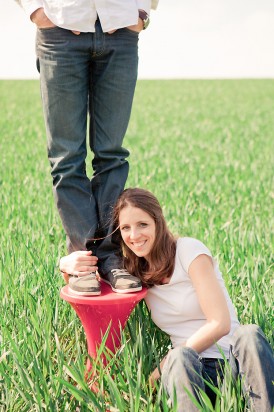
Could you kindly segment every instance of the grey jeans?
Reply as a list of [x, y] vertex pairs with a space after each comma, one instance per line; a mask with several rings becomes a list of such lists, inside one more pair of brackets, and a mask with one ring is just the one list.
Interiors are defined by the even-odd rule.
[[[231, 341], [229, 364], [231, 365], [232, 373], [235, 378], [239, 375], [242, 379], [243, 388], [244, 394], [248, 397], [249, 405], [253, 411], [262, 412], [271, 412], [274, 405], [274, 389], [273, 385], [274, 377], [274, 363], [272, 350], [263, 333], [259, 327], [255, 325], [243, 325], [236, 329]], [[189, 392], [198, 402], [199, 399], [195, 388], [200, 388], [212, 398], [203, 380], [208, 376], [216, 386], [217, 380], [218, 373], [222, 380], [222, 371], [217, 358], [215, 361], [215, 374], [213, 370], [214, 368], [214, 360], [207, 360], [200, 357], [197, 352], [190, 348], [182, 347], [177, 347], [169, 353], [162, 371], [162, 382], [172, 401], [174, 401], [174, 393], [176, 393], [177, 403], [177, 411], [193, 412], [198, 410], [186, 392]]]

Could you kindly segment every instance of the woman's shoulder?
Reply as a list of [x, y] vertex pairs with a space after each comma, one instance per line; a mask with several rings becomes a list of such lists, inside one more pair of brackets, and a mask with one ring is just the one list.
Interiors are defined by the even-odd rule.
[[210, 251], [203, 242], [195, 238], [187, 237], [181, 237], [177, 239], [177, 255], [187, 273], [190, 265], [193, 260], [200, 255], [205, 254], [211, 257], [212, 257], [212, 255]]
[[179, 237], [177, 240], [177, 248], [182, 247], [189, 248], [198, 247], [202, 247], [207, 249], [206, 245], [201, 241], [195, 238], [189, 237]]

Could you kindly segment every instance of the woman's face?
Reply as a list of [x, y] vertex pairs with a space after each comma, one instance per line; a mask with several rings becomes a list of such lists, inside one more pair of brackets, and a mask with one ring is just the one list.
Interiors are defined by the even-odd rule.
[[119, 217], [119, 222], [122, 239], [129, 249], [131, 249], [133, 253], [139, 257], [143, 257], [147, 259], [152, 249], [155, 240], [156, 232], [156, 227], [154, 219], [147, 213], [143, 210], [139, 208], [129, 205], [121, 210]]

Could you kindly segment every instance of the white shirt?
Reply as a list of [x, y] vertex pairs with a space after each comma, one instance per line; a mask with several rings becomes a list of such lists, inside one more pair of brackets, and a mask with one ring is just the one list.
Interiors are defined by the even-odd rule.
[[[213, 257], [207, 247], [201, 242], [195, 239], [186, 237], [178, 239], [176, 252], [174, 272], [168, 284], [156, 285], [149, 289], [145, 299], [148, 307], [151, 312], [152, 319], [156, 325], [170, 336], [173, 347], [180, 346], [189, 338], [201, 327], [206, 323], [206, 319], [198, 301], [197, 293], [188, 274], [188, 270], [191, 263], [196, 257], [203, 254]], [[239, 324], [233, 305], [229, 296], [216, 260], [212, 259], [216, 276], [225, 296], [230, 314], [231, 320], [231, 330], [229, 334], [221, 338], [217, 343], [228, 359], [229, 353], [230, 337]], [[217, 345], [213, 345], [199, 354], [200, 356], [210, 358], [222, 358]]]
[[105, 32], [137, 24], [138, 22], [138, 9], [144, 10], [149, 14], [151, 9], [156, 9], [159, 0], [69, 0], [21, 0], [21, 3], [27, 14], [31, 15], [38, 8], [43, 8], [47, 17], [57, 26], [70, 30], [74, 30], [82, 32], [95, 32], [95, 22], [98, 15], [103, 31]]

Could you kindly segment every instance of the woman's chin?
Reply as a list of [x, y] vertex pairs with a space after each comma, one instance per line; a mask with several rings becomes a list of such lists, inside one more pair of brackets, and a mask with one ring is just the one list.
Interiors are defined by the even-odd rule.
[[138, 257], [144, 257], [144, 259], [147, 255], [148, 254], [144, 251], [134, 250], [131, 251]]

